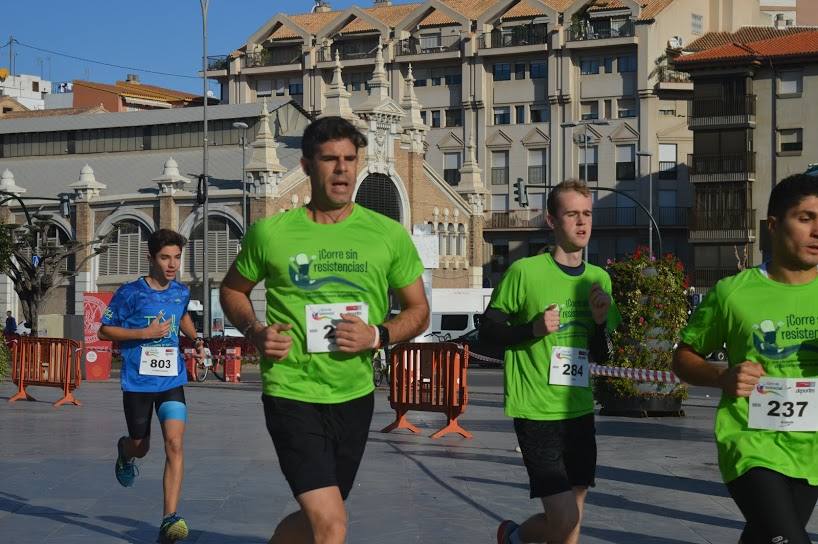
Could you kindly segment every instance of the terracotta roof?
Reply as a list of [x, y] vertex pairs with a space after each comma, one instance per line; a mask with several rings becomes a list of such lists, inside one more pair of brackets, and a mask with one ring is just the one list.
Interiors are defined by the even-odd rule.
[[794, 33], [770, 39], [743, 43], [734, 42], [703, 51], [679, 57], [675, 60], [675, 64], [682, 66], [693, 64], [745, 60], [780, 59], [804, 56], [818, 56], [818, 29], [807, 32]]
[[10, 119], [14, 119], [39, 117], [53, 117], [71, 115], [89, 114], [98, 113], [106, 113], [107, 111], [102, 105], [85, 107], [75, 108], [60, 108], [24, 111], [8, 112], [2, 116], [3, 120]]
[[503, 15], [504, 19], [524, 18], [542, 16], [546, 14], [541, 7], [536, 7], [522, 0]]
[[685, 47], [685, 51], [697, 52], [732, 43], [747, 43], [816, 30], [815, 27], [790, 27], [782, 29], [778, 29], [773, 27], [759, 26], [745, 26], [733, 33], [727, 32], [710, 32], [695, 40]]
[[187, 101], [191, 101], [199, 97], [197, 95], [188, 93], [140, 83], [135, 83], [123, 81], [117, 81], [114, 85], [102, 83], [77, 80], [73, 84], [98, 90], [110, 92], [123, 97], [127, 97], [170, 102]]
[[[408, 14], [422, 5], [417, 2], [374, 7], [362, 8], [365, 12], [382, 21], [388, 26], [393, 27]], [[344, 10], [314, 13], [306, 13], [290, 15], [292, 21], [311, 34], [317, 34], [339, 16]], [[496, 5], [498, 0], [439, 0], [455, 11], [473, 20], [477, 19], [487, 11]], [[509, 18], [531, 17], [545, 15], [541, 8], [524, 0], [511, 8], [503, 17]], [[675, 0], [641, 0], [642, 8], [640, 20], [652, 19]], [[434, 10], [419, 25], [424, 26], [438, 26], [456, 24], [455, 20], [447, 14], [438, 10]], [[623, 0], [594, 0], [589, 10], [596, 11], [627, 8]], [[355, 18], [340, 31], [346, 33], [362, 32], [375, 30], [369, 22]], [[561, 14], [573, 5], [576, 0], [540, 0], [545, 4]], [[297, 33], [283, 25], [270, 35], [270, 39], [283, 39], [298, 38]]]
[[[673, 0], [641, 0], [642, 9], [637, 20], [647, 20], [655, 18], [655, 16], [673, 2]], [[589, 6], [589, 11], [601, 11], [618, 9], [627, 9], [628, 6], [621, 0], [596, 0], [590, 8]]]
[[[416, 8], [421, 4], [414, 3], [412, 4], [403, 4], [388, 6], [380, 6], [362, 9], [363, 11], [382, 22], [389, 27], [393, 27], [405, 16]], [[351, 33], [371, 31], [377, 30], [370, 22], [359, 18], [355, 18], [346, 25], [339, 33]]]

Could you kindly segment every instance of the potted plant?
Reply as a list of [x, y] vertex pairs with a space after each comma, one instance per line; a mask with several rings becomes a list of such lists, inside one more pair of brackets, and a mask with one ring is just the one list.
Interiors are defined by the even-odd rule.
[[[685, 275], [682, 263], [672, 254], [656, 259], [644, 248], [638, 248], [634, 253], [621, 260], [608, 261], [607, 268], [612, 280], [613, 297], [622, 316], [622, 322], [612, 335], [611, 366], [660, 370], [670, 370], [673, 349], [688, 318], [688, 308], [686, 292], [689, 283]], [[649, 415], [684, 415], [680, 404], [687, 396], [687, 387], [681, 384], [663, 383], [643, 383], [621, 378], [596, 377], [593, 382], [596, 399], [602, 406], [601, 415], [632, 415], [642, 417]]]

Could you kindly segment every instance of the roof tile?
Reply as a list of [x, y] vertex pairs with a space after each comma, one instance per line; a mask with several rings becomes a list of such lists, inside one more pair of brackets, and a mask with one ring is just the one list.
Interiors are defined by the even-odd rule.
[[675, 63], [680, 66], [702, 63], [729, 61], [763, 59], [778, 59], [802, 56], [818, 56], [818, 30], [787, 34], [775, 38], [745, 43], [734, 42], [677, 58]]

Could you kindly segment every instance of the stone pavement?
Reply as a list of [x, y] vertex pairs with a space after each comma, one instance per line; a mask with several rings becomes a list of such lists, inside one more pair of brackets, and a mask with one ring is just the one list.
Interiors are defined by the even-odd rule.
[[[142, 463], [135, 487], [124, 489], [117, 484], [113, 474], [116, 438], [125, 432], [118, 381], [113, 381], [83, 384], [76, 394], [85, 405], [52, 409], [50, 402], [58, 398], [56, 389], [30, 389], [41, 402], [5, 402], [15, 389], [9, 382], [0, 383], [0, 543], [153, 543], [161, 515], [161, 482], [163, 459], [160, 441]], [[493, 544], [498, 522], [505, 518], [520, 520], [538, 510], [538, 503], [528, 499], [527, 476], [516, 447], [511, 421], [503, 416], [500, 371], [475, 369], [470, 376], [473, 385], [470, 406], [461, 423], [476, 436], [472, 441], [453, 436], [433, 441], [427, 436], [443, 424], [442, 415], [415, 413], [409, 416], [425, 433], [417, 437], [403, 431], [387, 435], [377, 432], [393, 418], [383, 389], [378, 391], [369, 445], [349, 503], [351, 544]], [[597, 418], [599, 465], [597, 486], [589, 494], [581, 542], [588, 544], [615, 543], [631, 544], [736, 543], [743, 522], [719, 479], [711, 430], [715, 401], [697, 389], [685, 407], [688, 417], [660, 419]], [[245, 366], [244, 377], [251, 382], [237, 385], [208, 382], [187, 387], [190, 419], [186, 435], [186, 474], [180, 510], [193, 530], [187, 543], [265, 543], [279, 519], [297, 507], [278, 468], [273, 447], [265, 429], [256, 374]], [[818, 521], [812, 520], [810, 531], [818, 533]], [[154, 420], [153, 437], [162, 436]]]

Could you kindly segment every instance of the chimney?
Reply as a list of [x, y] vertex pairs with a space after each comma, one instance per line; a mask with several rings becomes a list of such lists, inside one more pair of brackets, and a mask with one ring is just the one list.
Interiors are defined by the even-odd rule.
[[784, 24], [784, 14], [780, 13], [779, 13], [775, 15], [774, 26], [777, 30], [783, 28]]
[[136, 84], [140, 83], [138, 74], [134, 74], [132, 73], [126, 75], [126, 82], [128, 83], [132, 83]]
[[326, 0], [315, 0], [315, 4], [312, 9], [312, 13], [319, 13], [330, 12], [332, 9], [328, 1]]

